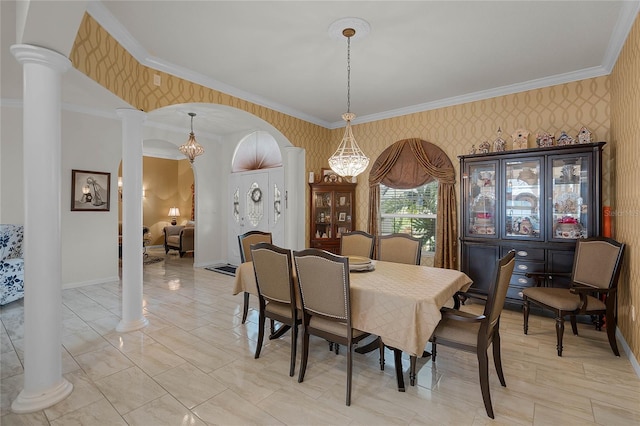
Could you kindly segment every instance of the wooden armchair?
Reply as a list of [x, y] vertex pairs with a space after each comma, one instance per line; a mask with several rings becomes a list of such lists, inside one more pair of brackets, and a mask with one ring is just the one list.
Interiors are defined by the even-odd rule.
[[[576, 315], [586, 314], [595, 316], [596, 329], [600, 330], [602, 325], [601, 316], [606, 315], [606, 328], [610, 347], [616, 356], [620, 357], [615, 336], [616, 318], [615, 306], [617, 297], [617, 285], [624, 252], [625, 244], [603, 237], [594, 237], [586, 239], [577, 239], [573, 269], [571, 275], [571, 288], [542, 287], [543, 282], [549, 277], [556, 275], [552, 273], [529, 273], [525, 275], [536, 279], [538, 285], [523, 290], [524, 310], [524, 334], [528, 334], [528, 321], [531, 303], [554, 312], [556, 321], [557, 345], [557, 354], [561, 357], [563, 352], [564, 317], [569, 315], [574, 335], [578, 335]], [[601, 300], [601, 296], [605, 296], [605, 301]]]
[[353, 232], [346, 233], [341, 236], [341, 255], [346, 256], [352, 255], [353, 256], [359, 256], [369, 258], [373, 258], [374, 246], [374, 236], [363, 231], [351, 231]]
[[479, 378], [483, 400], [487, 414], [490, 418], [494, 418], [494, 414], [491, 401], [489, 385], [488, 357], [487, 352], [490, 345], [492, 346], [494, 363], [501, 385], [506, 387], [501, 360], [499, 325], [500, 317], [515, 264], [515, 250], [511, 250], [501, 259], [497, 260], [493, 281], [489, 290], [483, 314], [478, 316], [460, 310], [445, 308], [441, 310], [443, 317], [433, 333], [431, 339], [433, 351], [432, 360], [436, 362], [436, 349], [438, 345], [447, 346], [476, 354], [478, 360]]

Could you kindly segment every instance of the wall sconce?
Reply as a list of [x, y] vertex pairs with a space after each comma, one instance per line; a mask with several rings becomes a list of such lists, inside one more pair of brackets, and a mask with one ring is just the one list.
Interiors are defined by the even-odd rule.
[[179, 208], [175, 207], [171, 207], [168, 214], [169, 217], [172, 217], [171, 225], [176, 225], [177, 223], [177, 217], [181, 216], [180, 215], [180, 213]]
[[122, 188], [123, 184], [122, 177], [118, 177], [118, 189], [119, 199], [122, 200]]

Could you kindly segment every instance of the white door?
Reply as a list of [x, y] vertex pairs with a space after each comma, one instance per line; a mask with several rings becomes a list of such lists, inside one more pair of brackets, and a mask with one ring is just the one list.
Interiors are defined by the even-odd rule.
[[237, 173], [230, 174], [229, 196], [231, 201], [229, 205], [233, 209], [229, 219], [228, 247], [229, 263], [240, 265], [240, 252], [238, 240], [238, 235], [254, 230], [266, 232], [272, 232], [269, 225], [271, 212], [273, 205], [273, 192], [270, 187], [268, 170]]

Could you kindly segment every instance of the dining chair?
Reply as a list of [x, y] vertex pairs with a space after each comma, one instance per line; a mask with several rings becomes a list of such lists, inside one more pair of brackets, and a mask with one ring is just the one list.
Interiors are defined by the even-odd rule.
[[317, 249], [308, 249], [300, 251], [294, 251], [293, 255], [296, 271], [303, 316], [302, 324], [303, 336], [301, 363], [299, 373], [298, 382], [303, 382], [308, 361], [310, 334], [347, 346], [347, 378], [346, 405], [350, 406], [351, 398], [352, 370], [352, 346], [370, 334], [352, 327], [349, 270], [348, 258]]
[[494, 279], [491, 283], [482, 315], [476, 315], [460, 310], [448, 308], [441, 308], [442, 317], [435, 329], [430, 339], [432, 343], [432, 361], [436, 363], [437, 346], [442, 345], [477, 354], [479, 377], [482, 395], [487, 415], [493, 419], [494, 415], [491, 400], [489, 386], [488, 356], [487, 352], [489, 345], [492, 345], [494, 363], [501, 385], [506, 387], [501, 360], [499, 325], [500, 317], [515, 264], [515, 250], [511, 250], [502, 258], [497, 261], [494, 273]]
[[359, 256], [367, 258], [373, 258], [374, 246], [374, 236], [366, 232], [355, 230], [341, 235], [341, 255], [346, 256], [352, 255], [355, 256]]
[[251, 253], [258, 293], [259, 305], [258, 340], [255, 352], [255, 359], [259, 358], [264, 338], [265, 317], [281, 322], [284, 326], [291, 327], [291, 337], [290, 376], [294, 376], [298, 328], [301, 321], [296, 304], [296, 291], [293, 278], [291, 250], [278, 247], [269, 243], [264, 242], [251, 245]]
[[[421, 242], [419, 239], [407, 234], [399, 233], [384, 235], [378, 237], [378, 260], [398, 263], [420, 265], [421, 251]], [[416, 369], [417, 360], [416, 356], [410, 356], [410, 369], [409, 376], [411, 386], [415, 385]], [[380, 360], [381, 369], [384, 370], [384, 353]], [[384, 349], [384, 343], [381, 339], [379, 345]], [[396, 348], [391, 348], [395, 352]]]
[[[252, 260], [250, 247], [252, 244], [256, 244], [262, 242], [272, 243], [272, 234], [270, 233], [253, 230], [237, 236], [238, 238], [240, 252], [241, 264]], [[244, 299], [242, 321], [241, 321], [243, 325], [246, 321], [249, 304], [249, 293], [244, 291]]]
[[397, 233], [393, 234], [378, 236], [378, 260], [399, 263], [420, 265], [421, 243], [419, 239], [407, 234]]
[[[617, 321], [615, 309], [617, 296], [617, 286], [625, 248], [625, 244], [606, 237], [593, 237], [585, 239], [578, 239], [576, 243], [570, 288], [542, 287], [543, 282], [549, 277], [568, 274], [540, 273], [526, 273], [527, 277], [536, 279], [536, 285], [523, 290], [522, 295], [524, 302], [524, 334], [528, 334], [528, 321], [531, 303], [553, 311], [555, 315], [557, 339], [557, 355], [562, 357], [564, 326], [565, 316], [569, 315], [574, 335], [578, 335], [576, 315], [591, 315], [596, 318], [595, 323], [597, 329], [601, 331], [602, 325], [601, 317], [605, 315], [606, 330], [611, 349], [616, 356], [620, 356], [615, 335], [615, 330]], [[602, 296], [607, 297], [603, 302]]]

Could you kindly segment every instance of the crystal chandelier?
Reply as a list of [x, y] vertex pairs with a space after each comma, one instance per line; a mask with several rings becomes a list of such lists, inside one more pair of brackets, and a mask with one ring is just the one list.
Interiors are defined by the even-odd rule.
[[367, 167], [369, 163], [369, 159], [359, 147], [353, 135], [351, 125], [351, 121], [355, 118], [355, 114], [350, 112], [350, 45], [351, 39], [356, 33], [355, 29], [351, 28], [346, 28], [341, 32], [347, 39], [347, 112], [341, 116], [346, 122], [345, 133], [339, 146], [335, 152], [329, 159], [329, 164], [332, 170], [339, 175], [345, 177], [355, 177], [364, 171]]
[[204, 153], [204, 148], [196, 141], [193, 129], [193, 118], [197, 115], [191, 112], [187, 114], [191, 117], [191, 131], [189, 135], [189, 140], [184, 144], [179, 147], [179, 151], [183, 154], [189, 159], [190, 163], [193, 163], [195, 158], [196, 157]]

